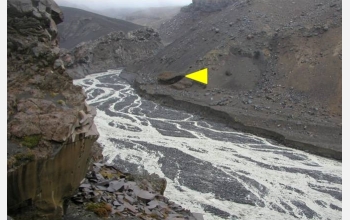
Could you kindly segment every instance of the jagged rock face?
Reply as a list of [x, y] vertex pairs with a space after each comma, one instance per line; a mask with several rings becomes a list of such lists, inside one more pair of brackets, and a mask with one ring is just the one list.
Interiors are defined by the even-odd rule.
[[29, 205], [34, 207], [38, 216], [49, 216], [54, 219], [61, 218], [63, 198], [69, 196], [83, 178], [88, 165], [92, 143], [98, 138], [98, 133], [93, 121], [96, 111], [85, 103], [86, 96], [81, 88], [73, 85], [72, 81], [66, 72], [62, 62], [59, 58], [59, 49], [57, 43], [57, 29], [56, 24], [63, 21], [63, 14], [55, 2], [51, 0], [7, 0], [8, 21], [7, 26], [8, 30], [7, 51], [8, 57], [7, 86], [7, 104], [8, 180], [8, 211], [15, 211], [18, 207]]
[[79, 45], [70, 51], [64, 50], [61, 51], [61, 57], [67, 69], [68, 74], [75, 79], [82, 78], [86, 75], [94, 73], [106, 71], [106, 70], [120, 67], [124, 67], [130, 64], [142, 62], [145, 59], [154, 56], [162, 47], [161, 41], [157, 32], [150, 28], [147, 28], [129, 32], [128, 33], [120, 32], [113, 32], [94, 41], [84, 42]]

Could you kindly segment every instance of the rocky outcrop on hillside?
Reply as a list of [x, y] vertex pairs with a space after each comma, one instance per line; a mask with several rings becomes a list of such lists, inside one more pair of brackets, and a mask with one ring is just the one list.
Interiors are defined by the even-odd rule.
[[193, 11], [197, 11], [210, 12], [219, 11], [231, 4], [238, 1], [239, 0], [192, 0], [192, 4], [189, 5], [182, 8], [181, 11], [186, 12]]
[[96, 113], [95, 109], [85, 103], [86, 96], [81, 87], [74, 86], [63, 65], [63, 61], [59, 59], [59, 50], [57, 36], [57, 24], [63, 21], [63, 15], [60, 9], [53, 0], [7, 0], [7, 58], [7, 169], [7, 206], [9, 215], [20, 214], [19, 210], [28, 210], [23, 219], [62, 219], [64, 200], [72, 194], [84, 177], [89, 165], [92, 147], [99, 135], [93, 120]]
[[[290, 144], [297, 147], [306, 143], [319, 149], [320, 154], [341, 158], [342, 112], [342, 49], [342, 6], [339, 0], [311, 2], [307, 0], [295, 3], [286, 0], [258, 1], [236, 1], [219, 11], [211, 12], [196, 11], [182, 12], [161, 27], [160, 36], [171, 44], [141, 65], [130, 66], [127, 71], [135, 73], [139, 72], [140, 76], [138, 81], [145, 91], [153, 94], [168, 95], [178, 100], [186, 100], [223, 111], [231, 115], [234, 120], [257, 133], [258, 129], [273, 131], [275, 137], [280, 134], [279, 140], [289, 139], [295, 142]], [[165, 71], [187, 74], [203, 68], [209, 68], [209, 84], [205, 87], [195, 86], [185, 87], [174, 85], [161, 85], [156, 77]], [[183, 88], [183, 91], [176, 91], [175, 88]], [[328, 149], [334, 153], [325, 153]]]
[[64, 21], [58, 25], [59, 35], [59, 42], [61, 48], [71, 49], [78, 45], [79, 43], [97, 39], [110, 33], [114, 31], [120, 31], [127, 32], [135, 30], [142, 28], [142, 26], [123, 20], [108, 17], [88, 11], [83, 10], [75, 8], [65, 7], [61, 7], [64, 14]]
[[121, 31], [119, 32], [113, 32], [94, 41], [84, 42], [80, 44], [70, 51], [64, 50], [61, 51], [61, 58], [63, 61], [68, 73], [73, 79], [82, 78], [89, 74], [105, 71], [109, 69], [113, 69], [127, 66], [131, 64], [142, 63], [144, 59], [154, 56], [162, 47], [158, 33], [151, 28], [146, 28], [125, 33]]

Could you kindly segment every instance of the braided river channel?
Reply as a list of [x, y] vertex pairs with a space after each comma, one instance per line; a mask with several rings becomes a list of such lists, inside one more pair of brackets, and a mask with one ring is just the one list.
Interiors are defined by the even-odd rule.
[[285, 147], [270, 140], [234, 130], [222, 124], [205, 120], [201, 117], [160, 105], [140, 97], [128, 82], [121, 78], [119, 70], [110, 70], [107, 72], [90, 75], [83, 79], [74, 80], [75, 84], [83, 87], [88, 97], [87, 102], [97, 108], [96, 124], [100, 133], [99, 143], [103, 146], [103, 154], [109, 163], [114, 163], [124, 171], [132, 173], [155, 173], [167, 179], [167, 187], [164, 194], [168, 198], [193, 212], [202, 213], [205, 219], [245, 219], [249, 220], [262, 219], [325, 219], [334, 220], [341, 219], [342, 209], [342, 162], [324, 158], [301, 151]]

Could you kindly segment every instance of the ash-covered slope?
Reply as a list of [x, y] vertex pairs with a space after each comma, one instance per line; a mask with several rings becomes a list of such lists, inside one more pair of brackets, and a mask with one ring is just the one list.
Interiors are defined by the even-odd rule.
[[191, 4], [187, 6], [182, 7], [180, 11], [183, 12], [177, 14], [174, 18], [166, 21], [162, 23], [158, 29], [162, 39], [165, 45], [171, 44], [174, 40], [179, 38], [194, 28], [192, 25], [199, 21], [196, 20], [204, 17], [209, 13], [221, 11], [230, 5], [234, 4], [238, 4], [241, 2], [237, 0], [193, 0]]
[[55, 2], [51, 0], [7, 0], [7, 127], [7, 208], [10, 215], [21, 215], [20, 210], [28, 210], [23, 216], [16, 216], [20, 219], [61, 219], [63, 214], [63, 206], [64, 200], [70, 197], [84, 177], [90, 161], [91, 151], [93, 144], [99, 136], [93, 119], [96, 114], [96, 110], [85, 103], [86, 96], [81, 87], [74, 86], [71, 79], [65, 71], [62, 60], [59, 59], [59, 51], [56, 24], [63, 21], [63, 14]]
[[115, 31], [121, 31], [126, 32], [138, 29], [142, 27], [142, 26], [129, 22], [122, 20], [109, 17], [86, 11], [79, 9], [67, 7], [61, 7], [64, 14], [64, 22], [60, 23], [58, 26], [60, 45], [60, 47], [64, 48], [71, 49], [78, 44], [86, 41], [95, 40], [100, 37], [108, 34]]
[[[193, 86], [179, 93], [172, 88], [185, 88], [181, 86], [156, 86], [156, 93], [166, 93], [174, 97], [178, 95], [180, 99], [186, 99], [223, 110], [234, 115], [244, 115], [262, 118], [262, 120], [252, 119], [248, 124], [282, 133], [288, 136], [292, 133], [296, 140], [305, 142], [307, 140], [314, 145], [332, 146], [341, 151], [341, 143], [342, 71], [341, 67], [342, 61], [342, 4], [340, 0], [310, 2], [305, 0], [294, 2], [283, 0], [259, 1], [255, 0], [241, 1], [233, 1], [218, 10], [205, 10], [205, 7], [213, 3], [212, 8], [217, 8], [219, 0], [215, 1], [196, 1], [160, 28], [160, 34], [164, 42], [172, 43], [145, 63], [128, 69], [132, 72], [138, 72], [142, 75], [139, 82], [148, 86], [148, 90], [154, 92], [151, 85], [156, 83], [158, 74], [168, 70], [177, 73], [188, 73], [205, 67], [209, 68], [209, 84], [205, 87]], [[280, 118], [282, 122], [271, 122]], [[320, 126], [309, 126], [314, 123]]]

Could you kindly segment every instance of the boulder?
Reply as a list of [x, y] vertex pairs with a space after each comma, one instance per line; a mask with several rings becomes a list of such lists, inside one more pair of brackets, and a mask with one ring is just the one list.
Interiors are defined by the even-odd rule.
[[168, 72], [164, 72], [160, 74], [159, 74], [157, 78], [159, 83], [164, 84], [173, 84], [180, 81], [181, 80], [186, 76], [183, 74], [172, 72], [170, 72], [166, 71]]

